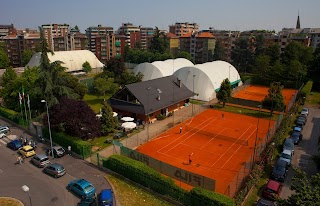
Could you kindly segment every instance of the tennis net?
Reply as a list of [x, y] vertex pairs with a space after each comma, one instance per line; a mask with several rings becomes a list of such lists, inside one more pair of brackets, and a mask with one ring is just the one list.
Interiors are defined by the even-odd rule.
[[225, 135], [218, 134], [211, 132], [199, 129], [200, 128], [196, 128], [189, 126], [185, 126], [185, 131], [191, 132], [197, 134], [199, 134], [207, 136], [212, 137], [223, 140], [247, 146], [248, 145], [248, 141], [246, 140], [239, 139], [228, 136], [223, 136]]

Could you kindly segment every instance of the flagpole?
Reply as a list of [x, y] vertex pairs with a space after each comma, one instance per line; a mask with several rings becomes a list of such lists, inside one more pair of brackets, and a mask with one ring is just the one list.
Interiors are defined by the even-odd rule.
[[28, 124], [28, 118], [27, 114], [25, 100], [24, 93], [24, 89], [22, 86], [22, 96], [24, 104], [24, 107], [26, 119], [26, 123]]
[[24, 124], [24, 119], [22, 109], [22, 98], [20, 92], [19, 93], [19, 99], [21, 114], [22, 120], [23, 126]]
[[31, 121], [31, 115], [30, 102], [29, 94], [26, 96], [28, 97], [27, 102], [29, 110], [29, 111], [30, 123]]

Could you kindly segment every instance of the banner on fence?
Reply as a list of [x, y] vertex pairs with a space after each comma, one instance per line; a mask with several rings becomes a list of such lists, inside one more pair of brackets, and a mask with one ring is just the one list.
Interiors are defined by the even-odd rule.
[[142, 154], [136, 151], [126, 147], [122, 146], [121, 149], [121, 155], [123, 155], [133, 159], [141, 162], [161, 173], [177, 180], [196, 187], [200, 187], [211, 191], [215, 191], [215, 180], [196, 174], [176, 167], [155, 159], [144, 154]]

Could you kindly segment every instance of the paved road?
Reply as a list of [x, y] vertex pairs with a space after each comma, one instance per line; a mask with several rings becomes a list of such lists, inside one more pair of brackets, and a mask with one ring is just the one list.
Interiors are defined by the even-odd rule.
[[[30, 193], [32, 200], [33, 206], [44, 206], [42, 205], [51, 206], [70, 206], [75, 205], [81, 200], [66, 189], [66, 185], [72, 180], [76, 178], [83, 178], [91, 182], [95, 187], [98, 194], [103, 189], [110, 188], [110, 186], [104, 177], [105, 173], [97, 169], [84, 161], [68, 155], [58, 159], [51, 159], [51, 162], [61, 163], [66, 168], [67, 174], [60, 178], [56, 179], [43, 173], [42, 170], [36, 167], [29, 162], [30, 158], [22, 165], [16, 165], [14, 164], [18, 155], [17, 152], [13, 151], [6, 147], [6, 143], [23, 133], [19, 128], [14, 127], [0, 119], [0, 125], [9, 125], [11, 129], [11, 133], [7, 137], [0, 140], [0, 180], [1, 184], [0, 191], [0, 196], [10, 196], [21, 200], [26, 206], [29, 205], [29, 200], [27, 195], [22, 191], [21, 186], [26, 184], [30, 189]], [[39, 143], [36, 152], [39, 153], [44, 153], [45, 145]], [[25, 134], [23, 134], [26, 136], [31, 137]]]
[[[309, 175], [314, 175], [317, 171], [316, 167], [312, 159], [312, 155], [317, 154], [318, 150], [318, 138], [320, 135], [320, 109], [310, 108], [309, 115], [305, 126], [302, 132], [303, 136], [303, 140], [299, 144], [299, 145], [295, 147], [295, 153], [293, 159], [292, 165], [300, 168], [304, 171]], [[293, 193], [290, 189], [291, 181], [292, 183], [291, 179], [294, 175], [294, 171], [291, 167], [288, 172], [288, 176], [286, 177], [286, 181], [284, 182], [284, 186], [280, 195], [281, 198], [285, 199]]]

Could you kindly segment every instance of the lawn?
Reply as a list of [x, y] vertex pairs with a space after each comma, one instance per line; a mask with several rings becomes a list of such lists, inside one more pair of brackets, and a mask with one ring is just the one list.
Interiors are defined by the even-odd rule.
[[[92, 108], [92, 109], [95, 113], [99, 113], [100, 112], [100, 108], [104, 107], [103, 106], [103, 96], [97, 97], [96, 95], [86, 94], [85, 95], [83, 100]], [[110, 97], [105, 98], [107, 99]]]
[[107, 175], [106, 177], [109, 182], [113, 185], [115, 192], [116, 197], [118, 202], [117, 205], [126, 206], [136, 205], [143, 206], [171, 206], [174, 204], [169, 203], [150, 193], [134, 185], [112, 175]]
[[320, 92], [310, 92], [310, 93], [307, 97], [306, 103], [309, 105], [315, 106], [319, 106], [320, 104]]
[[[259, 113], [259, 110], [255, 110], [244, 108], [232, 106], [228, 106], [227, 104], [224, 108], [221, 104], [214, 104], [216, 105], [212, 105], [212, 108], [219, 110], [226, 111], [226, 112], [230, 112], [250, 116], [269, 119], [270, 115], [270, 113], [268, 112], [260, 111]], [[276, 121], [277, 120], [279, 115], [274, 113], [272, 119]]]
[[0, 205], [3, 206], [21, 206], [21, 204], [16, 200], [11, 198], [1, 197], [0, 198]]
[[195, 100], [191, 99], [190, 102], [191, 104], [204, 105], [205, 103], [205, 102], [197, 100]]

